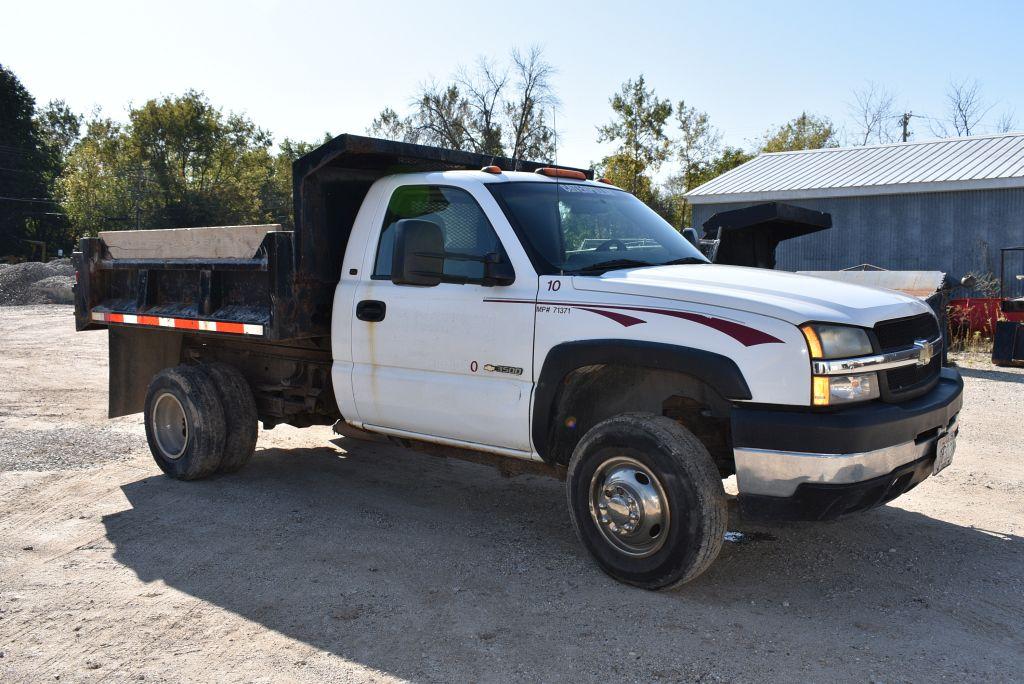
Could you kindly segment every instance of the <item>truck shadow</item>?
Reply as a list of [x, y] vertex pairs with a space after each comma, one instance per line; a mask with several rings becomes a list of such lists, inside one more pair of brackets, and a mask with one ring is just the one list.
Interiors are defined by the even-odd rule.
[[956, 368], [962, 376], [972, 378], [978, 378], [995, 381], [1024, 384], [1024, 372], [1016, 372], [991, 369], [993, 370], [962, 367]]
[[116, 559], [146, 581], [158, 581], [318, 649], [399, 677], [414, 680], [592, 679], [602, 673], [639, 680], [743, 676], [741, 652], [771, 643], [776, 666], [819, 656], [822, 633], [840, 634], [851, 643], [869, 640], [876, 656], [888, 649], [906, 665], [938, 629], [956, 638], [986, 638], [978, 654], [994, 667], [1020, 653], [1024, 601], [1018, 591], [1022, 538], [958, 526], [889, 506], [842, 523], [765, 528], [739, 523], [745, 543], [727, 544], [715, 567], [696, 581], [668, 594], [647, 592], [617, 584], [596, 569], [577, 542], [568, 523], [561, 482], [530, 476], [506, 479], [484, 466], [430, 458], [385, 445], [355, 444], [350, 453], [329, 448], [259, 451], [250, 466], [238, 475], [189, 484], [152, 476], [122, 486], [131, 507], [103, 519]]

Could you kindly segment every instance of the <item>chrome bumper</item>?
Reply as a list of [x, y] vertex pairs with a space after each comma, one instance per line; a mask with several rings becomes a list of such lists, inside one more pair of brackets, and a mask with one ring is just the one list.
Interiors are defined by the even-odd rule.
[[853, 484], [885, 475], [902, 466], [935, 453], [937, 441], [942, 437], [958, 431], [958, 416], [954, 416], [946, 427], [926, 438], [865, 452], [838, 454], [782, 451], [752, 448], [734, 448], [734, 454], [739, 494], [779, 497], [791, 497], [801, 483]]

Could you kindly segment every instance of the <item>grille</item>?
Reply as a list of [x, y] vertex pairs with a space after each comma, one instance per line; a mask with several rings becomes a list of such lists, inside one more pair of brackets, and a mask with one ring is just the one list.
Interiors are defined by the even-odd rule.
[[[881, 322], [875, 326], [874, 330], [881, 352], [889, 352], [912, 347], [916, 340], [932, 340], [940, 336], [936, 320], [931, 314], [922, 314], [917, 316]], [[880, 373], [883, 388], [887, 389], [886, 398], [897, 401], [909, 394], [927, 386], [938, 377], [941, 369], [941, 350], [938, 350], [929, 363], [923, 366], [913, 365], [898, 368]]]
[[881, 322], [876, 325], [874, 330], [882, 351], [886, 352], [911, 347], [915, 341], [920, 339], [931, 340], [938, 336], [938, 328], [935, 317], [930, 314], [921, 314], [921, 315]]
[[886, 379], [889, 391], [893, 393], [899, 393], [911, 390], [932, 380], [940, 372], [941, 354], [936, 354], [926, 366], [907, 366], [886, 371]]

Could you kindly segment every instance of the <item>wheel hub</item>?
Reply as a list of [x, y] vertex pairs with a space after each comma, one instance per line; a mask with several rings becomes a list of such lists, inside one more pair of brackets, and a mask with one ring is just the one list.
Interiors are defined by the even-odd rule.
[[649, 468], [636, 459], [620, 456], [609, 459], [596, 470], [591, 485], [591, 513], [598, 528], [609, 543], [623, 553], [633, 556], [647, 556], [657, 551], [664, 544], [669, 524], [669, 511], [667, 499], [660, 483]]
[[189, 436], [187, 422], [184, 409], [177, 397], [167, 391], [158, 397], [154, 403], [151, 422], [157, 445], [165, 458], [175, 460], [181, 457], [187, 445]]

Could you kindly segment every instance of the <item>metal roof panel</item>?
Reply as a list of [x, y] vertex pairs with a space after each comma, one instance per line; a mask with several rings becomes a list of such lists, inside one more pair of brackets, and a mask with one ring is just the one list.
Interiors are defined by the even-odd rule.
[[997, 135], [953, 138], [906, 143], [761, 154], [750, 161], [688, 192], [686, 196], [694, 203], [735, 200], [735, 196], [756, 193], [770, 199], [773, 193], [783, 195], [817, 193], [820, 197], [836, 193], [874, 194], [882, 186], [900, 185], [902, 192], [928, 192], [936, 189], [935, 184], [941, 184], [943, 191], [978, 188], [978, 181], [999, 181], [999, 187], [1024, 187], [1024, 132]]

